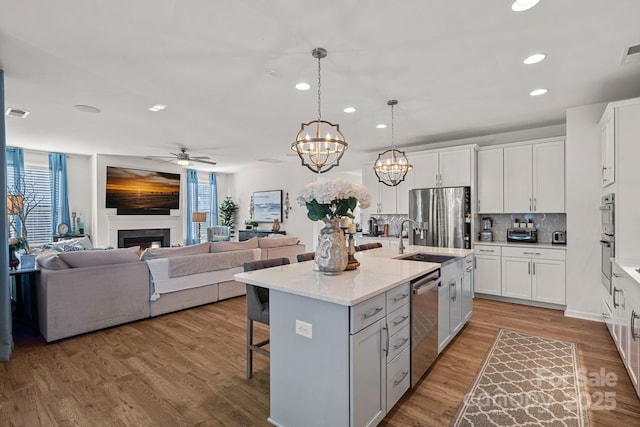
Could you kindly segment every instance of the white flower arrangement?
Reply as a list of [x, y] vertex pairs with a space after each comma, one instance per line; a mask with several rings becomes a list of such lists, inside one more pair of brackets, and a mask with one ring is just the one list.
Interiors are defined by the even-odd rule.
[[307, 184], [299, 193], [297, 199], [300, 206], [306, 206], [308, 211], [308, 218], [315, 221], [325, 218], [333, 219], [345, 216], [353, 218], [353, 211], [358, 203], [361, 208], [368, 208], [371, 203], [371, 193], [363, 186], [357, 185], [343, 179], [337, 179], [332, 181], [318, 181]]

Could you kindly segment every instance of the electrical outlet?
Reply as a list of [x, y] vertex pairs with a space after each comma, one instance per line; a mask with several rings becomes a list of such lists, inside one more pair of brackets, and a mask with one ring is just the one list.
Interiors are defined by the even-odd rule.
[[312, 339], [312, 324], [308, 323], [298, 320], [296, 320], [295, 326], [296, 334]]

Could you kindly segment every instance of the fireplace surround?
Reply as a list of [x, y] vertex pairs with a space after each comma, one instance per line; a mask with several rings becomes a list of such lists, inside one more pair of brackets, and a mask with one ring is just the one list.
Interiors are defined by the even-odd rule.
[[118, 248], [124, 248], [134, 246], [139, 246], [143, 249], [151, 247], [168, 247], [171, 245], [170, 238], [170, 228], [163, 228], [161, 229], [136, 229], [118, 230]]

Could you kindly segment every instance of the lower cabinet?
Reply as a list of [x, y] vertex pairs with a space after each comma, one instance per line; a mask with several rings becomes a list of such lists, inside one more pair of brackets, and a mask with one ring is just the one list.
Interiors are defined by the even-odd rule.
[[495, 295], [501, 295], [501, 246], [475, 245], [474, 249], [475, 255], [475, 262], [474, 289], [476, 293]]
[[465, 258], [444, 266], [441, 270], [441, 283], [439, 289], [438, 300], [438, 352], [441, 352], [462, 328], [471, 315], [472, 311], [472, 301], [473, 295], [471, 290], [472, 286], [472, 262], [467, 263], [467, 259], [472, 260], [472, 256]]
[[639, 397], [640, 397], [640, 385], [639, 381], [640, 375], [640, 300], [637, 300], [629, 298], [626, 302], [627, 302], [629, 317], [628, 316], [629, 326], [629, 348], [627, 354], [627, 361], [626, 366], [633, 384]]
[[351, 426], [365, 426], [378, 424], [409, 388], [411, 379], [410, 374], [410, 285], [406, 283], [387, 292], [351, 308], [350, 363], [350, 392]]
[[473, 289], [474, 277], [474, 255], [472, 254], [465, 257], [463, 266], [464, 268], [461, 293], [462, 293], [462, 299], [461, 304], [463, 325], [471, 317], [473, 309], [473, 301], [474, 293]]

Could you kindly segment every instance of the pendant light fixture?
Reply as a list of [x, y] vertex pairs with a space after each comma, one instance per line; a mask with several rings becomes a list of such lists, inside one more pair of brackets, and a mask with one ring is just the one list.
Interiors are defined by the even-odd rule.
[[406, 155], [403, 151], [396, 150], [394, 142], [394, 106], [398, 104], [398, 100], [388, 100], [387, 105], [391, 106], [391, 149], [385, 151], [379, 154], [374, 166], [374, 170], [379, 182], [391, 187], [396, 186], [404, 180], [408, 171], [412, 169], [412, 165], [410, 164]]
[[302, 161], [302, 165], [317, 173], [324, 173], [339, 165], [340, 160], [348, 146], [343, 134], [340, 132], [339, 125], [328, 122], [321, 119], [321, 59], [327, 56], [327, 51], [323, 48], [317, 48], [312, 51], [312, 56], [318, 60], [318, 110], [317, 119], [308, 123], [302, 123], [301, 128], [296, 137], [296, 141], [291, 145], [291, 149], [296, 152]]

